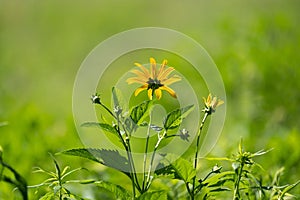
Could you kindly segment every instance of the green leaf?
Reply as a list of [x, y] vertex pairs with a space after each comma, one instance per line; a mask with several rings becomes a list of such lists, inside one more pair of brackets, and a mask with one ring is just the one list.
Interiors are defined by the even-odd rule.
[[38, 199], [41, 200], [52, 200], [54, 197], [54, 193], [51, 191], [45, 194], [45, 195]]
[[106, 190], [111, 192], [115, 197], [116, 199], [125, 200], [130, 200], [132, 199], [131, 195], [127, 190], [120, 186], [109, 182], [99, 181], [101, 182], [96, 182], [95, 184], [99, 187]]
[[118, 151], [112, 150], [101, 149], [87, 148], [82, 148], [78, 149], [73, 149], [61, 152], [62, 153], [68, 155], [78, 156], [81, 157], [94, 161], [113, 168], [123, 172], [128, 175], [129, 170], [129, 166], [128, 161], [125, 157], [121, 156]]
[[119, 88], [113, 87], [112, 90], [113, 106], [114, 109], [118, 110], [119, 113], [116, 114], [121, 114], [124, 110], [127, 111], [127, 107], [125, 103], [125, 101], [122, 94], [121, 90], [117, 89]]
[[288, 192], [298, 185], [300, 182], [300, 181], [299, 179], [296, 183], [289, 185], [283, 190], [279, 198], [279, 199], [283, 199], [283, 198], [287, 193], [288, 195], [287, 191]]
[[193, 110], [194, 106], [195, 105], [190, 105], [188, 106], [183, 108], [177, 109], [167, 114], [167, 116], [165, 118], [163, 123], [166, 130], [170, 129], [174, 129], [180, 126], [182, 122], [183, 119], [188, 116], [189, 113]]
[[166, 191], [155, 191], [151, 192], [147, 192], [138, 197], [137, 200], [163, 200], [167, 199], [167, 195]]
[[222, 172], [218, 174], [216, 174], [213, 176], [204, 181], [203, 184], [209, 185], [207, 186], [209, 187], [217, 187], [222, 186], [225, 182], [230, 181], [234, 181], [234, 178], [233, 178], [235, 174], [233, 171], [224, 171], [226, 172]]
[[85, 127], [96, 127], [108, 132], [118, 135], [118, 133], [116, 129], [110, 125], [105, 123], [90, 122], [86, 122], [84, 123], [80, 126]]
[[5, 176], [1, 177], [3, 180], [3, 181], [11, 184], [18, 188], [24, 200], [26, 200], [28, 199], [27, 184], [26, 180], [12, 167], [6, 163], [5, 163], [1, 160], [0, 159], [0, 164], [4, 167], [6, 168], [13, 173], [15, 180], [10, 179], [10, 178]]
[[160, 162], [166, 167], [162, 169], [160, 169], [160, 173], [163, 174], [174, 174], [174, 178], [182, 180], [186, 183], [190, 183], [192, 180], [196, 175], [196, 171], [193, 167], [191, 163], [191, 162], [188, 161], [173, 154], [168, 154], [164, 157], [166, 158]]
[[152, 105], [152, 101], [145, 101], [140, 104], [136, 106], [131, 109], [130, 116], [133, 121], [136, 125], [140, 125], [144, 122], [145, 118], [149, 115], [149, 111], [148, 113], [151, 103]]

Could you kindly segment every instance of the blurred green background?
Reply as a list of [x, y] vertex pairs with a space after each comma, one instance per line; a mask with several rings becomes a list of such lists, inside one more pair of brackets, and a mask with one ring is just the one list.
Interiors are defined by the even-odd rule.
[[[80, 147], [81, 143], [75, 129], [72, 113], [72, 90], [76, 74], [82, 61], [95, 46], [112, 35], [132, 28], [149, 26], [170, 28], [188, 35], [204, 46], [217, 65], [223, 78], [227, 96], [227, 117], [221, 137], [211, 155], [226, 156], [236, 151], [239, 140], [242, 136], [246, 149], [253, 152], [262, 149], [275, 148], [270, 153], [258, 159], [258, 162], [270, 171], [275, 171], [283, 166], [287, 169], [282, 183], [292, 183], [300, 178], [300, 150], [299, 146], [300, 136], [300, 91], [299, 49], [300, 45], [300, 2], [295, 0], [239, 1], [235, 0], [227, 1], [139, 1], [135, 0], [126, 2], [118, 1], [15, 1], [1, 0], [0, 8], [0, 122], [9, 122], [6, 126], [0, 127], [0, 144], [4, 150], [4, 158], [27, 178], [30, 185], [38, 183], [42, 178], [32, 172], [32, 167], [40, 166], [51, 170], [52, 161], [47, 152], [56, 152], [70, 148]], [[60, 163], [74, 167], [90, 165], [88, 160], [60, 157]], [[0, 199], [10, 197], [11, 189], [0, 183]], [[300, 194], [299, 186], [293, 193]], [[149, 57], [140, 59], [145, 61]]]

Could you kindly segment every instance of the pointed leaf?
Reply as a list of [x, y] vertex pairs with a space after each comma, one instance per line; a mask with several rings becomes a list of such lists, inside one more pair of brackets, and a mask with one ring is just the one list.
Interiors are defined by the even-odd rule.
[[131, 109], [130, 116], [133, 121], [136, 125], [140, 125], [144, 122], [145, 118], [149, 115], [149, 111], [148, 113], [151, 103], [152, 105], [151, 101], [145, 101], [140, 104], [136, 106]]
[[6, 168], [13, 173], [15, 180], [10, 179], [10, 178], [5, 176], [3, 177], [3, 181], [7, 182], [15, 186], [19, 189], [22, 196], [24, 200], [27, 200], [28, 198], [27, 187], [27, 183], [25, 179], [25, 178], [22, 177], [14, 168], [9, 165], [5, 163], [1, 161], [2, 166]]
[[99, 187], [106, 190], [111, 192], [115, 197], [117, 199], [128, 200], [126, 199], [130, 200], [132, 199], [131, 195], [127, 190], [120, 186], [109, 182], [99, 181], [101, 182], [96, 182], [95, 184]]
[[137, 200], [163, 200], [167, 199], [167, 195], [166, 191], [155, 191], [151, 192], [147, 192], [138, 197]]
[[45, 194], [45, 195], [38, 199], [41, 200], [52, 200], [54, 197], [54, 193], [51, 191]]
[[73, 149], [61, 152], [62, 154], [77, 156], [89, 159], [91, 160], [113, 168], [123, 172], [128, 175], [129, 170], [129, 166], [128, 161], [125, 157], [121, 156], [118, 151], [112, 150], [101, 149], [87, 148], [82, 148], [80, 149]]
[[175, 177], [176, 178], [182, 180], [186, 183], [190, 183], [192, 180], [196, 175], [196, 170], [195, 170], [190, 162], [184, 159], [172, 154], [167, 154], [162, 162], [164, 165], [165, 166], [171, 165], [168, 167], [166, 167], [166, 171], [163, 172], [168, 174], [173, 173]]
[[288, 195], [287, 191], [288, 192], [298, 185], [300, 182], [300, 181], [299, 179], [296, 183], [289, 185], [283, 190], [279, 198], [280, 199], [282, 199], [287, 193]]
[[167, 131], [169, 129], [173, 129], [179, 127], [181, 124], [183, 119], [188, 116], [189, 113], [193, 110], [194, 106], [195, 105], [190, 105], [188, 106], [183, 108], [177, 109], [167, 114], [167, 115], [164, 120], [163, 125], [164, 123], [164, 127]]
[[113, 87], [112, 90], [113, 103], [114, 108], [118, 107], [124, 110], [125, 108], [126, 110], [124, 100], [121, 90], [117, 89], [119, 88]]
[[108, 132], [118, 135], [118, 133], [116, 129], [110, 125], [105, 123], [90, 122], [86, 122], [84, 123], [80, 126], [85, 127], [96, 127]]

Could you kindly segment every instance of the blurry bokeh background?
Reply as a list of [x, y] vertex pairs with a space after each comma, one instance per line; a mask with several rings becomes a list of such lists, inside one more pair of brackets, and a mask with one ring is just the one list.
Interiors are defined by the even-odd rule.
[[[300, 136], [300, 80], [299, 57], [300, 37], [300, 2], [295, 0], [239, 1], [190, 1], [186, 2], [172, 1], [131, 1], [127, 2], [115, 1], [15, 1], [1, 0], [0, 5], [0, 122], [8, 122], [6, 126], [0, 127], [0, 144], [4, 150], [4, 158], [27, 178], [30, 185], [37, 184], [42, 178], [32, 173], [32, 167], [37, 166], [51, 169], [52, 161], [47, 152], [53, 153], [70, 148], [80, 147], [81, 143], [74, 126], [72, 111], [72, 92], [74, 80], [81, 63], [90, 51], [98, 44], [112, 35], [132, 28], [149, 26], [170, 28], [188, 35], [201, 44], [208, 52], [218, 67], [224, 81], [227, 97], [227, 116], [223, 132], [218, 143], [211, 154], [215, 156], [227, 156], [236, 151], [238, 143], [242, 136], [246, 149], [253, 152], [262, 149], [275, 148], [271, 152], [256, 160], [269, 171], [275, 171], [282, 166], [286, 168], [282, 183], [292, 183], [300, 178], [300, 150], [299, 146]], [[59, 157], [63, 165], [78, 166], [87, 165], [88, 161], [67, 157]], [[0, 189], [0, 199], [9, 196], [12, 188]], [[300, 193], [299, 187], [294, 190], [295, 194]], [[2, 184], [0, 188], [7, 187]]]

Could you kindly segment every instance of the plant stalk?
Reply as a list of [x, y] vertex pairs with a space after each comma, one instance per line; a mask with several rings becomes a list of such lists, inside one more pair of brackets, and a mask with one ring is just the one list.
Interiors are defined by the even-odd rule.
[[[197, 137], [195, 153], [194, 162], [194, 169], [197, 170], [198, 156], [199, 147], [200, 143], [200, 137], [201, 137], [204, 124], [209, 114], [210, 113], [206, 112], [205, 113], [201, 122]], [[195, 196], [195, 189], [196, 179], [196, 175], [193, 179], [192, 187], [192, 191], [190, 192], [191, 198], [193, 200], [194, 200]], [[191, 189], [187, 188], [189, 192], [189, 190]], [[188, 185], [187, 186], [188, 188]]]
[[159, 146], [160, 142], [164, 139], [167, 132], [165, 130], [162, 136], [159, 136], [158, 140], [154, 148], [154, 149], [151, 159], [148, 171], [147, 179], [146, 184], [146, 188], [144, 189], [148, 190], [151, 184], [150, 176], [153, 165], [154, 160], [156, 152]]
[[143, 167], [143, 177], [142, 192], [144, 192], [148, 189], [146, 189], [147, 184], [146, 183], [146, 173], [147, 157], [148, 149], [150, 134], [151, 117], [151, 116], [150, 114], [149, 126], [148, 124], [148, 126], [146, 139], [145, 150], [144, 154]]

